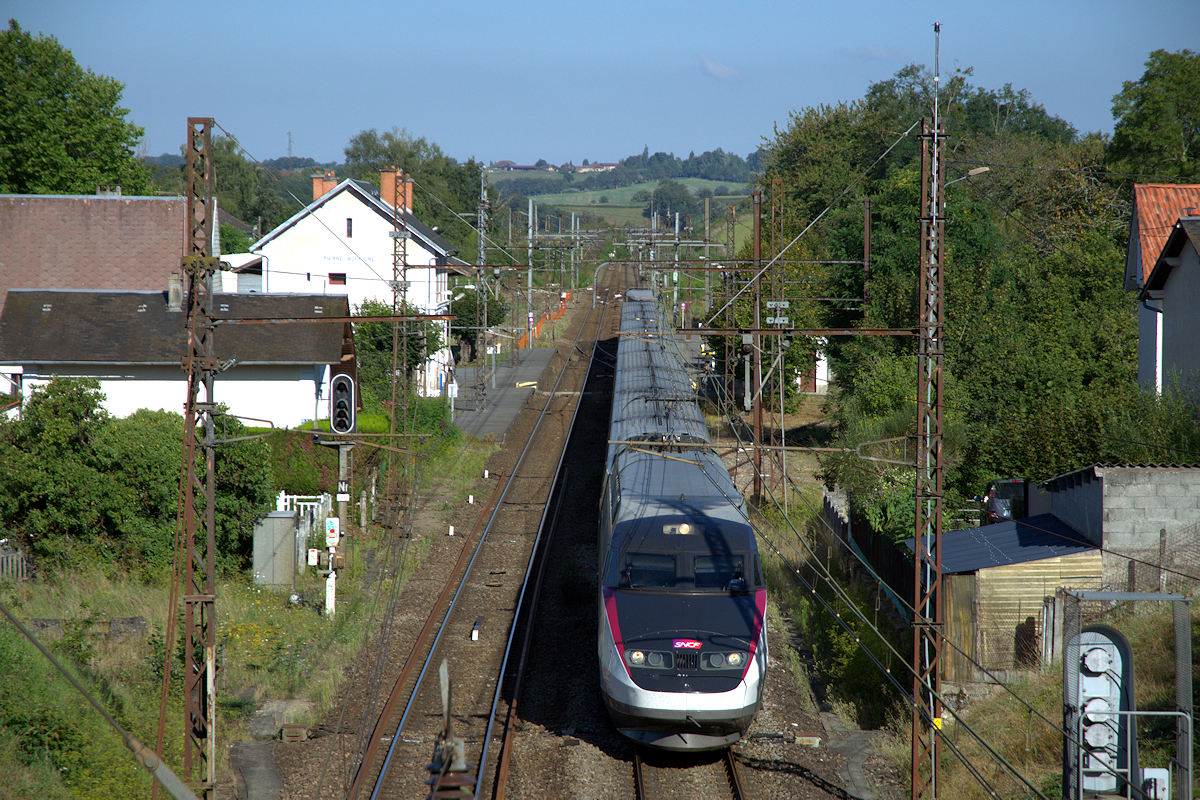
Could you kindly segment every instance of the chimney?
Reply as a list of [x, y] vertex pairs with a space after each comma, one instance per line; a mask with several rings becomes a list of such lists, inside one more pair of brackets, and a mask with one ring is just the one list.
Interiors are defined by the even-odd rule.
[[380, 175], [380, 199], [389, 205], [394, 207], [395, 201], [396, 180], [398, 171], [395, 166], [382, 168]]
[[183, 286], [181, 273], [173, 272], [169, 276], [168, 280], [167, 301], [167, 310], [170, 312], [178, 312], [182, 311], [183, 296]]
[[413, 204], [413, 196], [414, 184], [412, 179], [406, 176], [404, 182], [404, 211], [412, 214]]
[[330, 170], [323, 173], [319, 172], [312, 175], [313, 199], [315, 201], [334, 188], [338, 182], [334, 171]]

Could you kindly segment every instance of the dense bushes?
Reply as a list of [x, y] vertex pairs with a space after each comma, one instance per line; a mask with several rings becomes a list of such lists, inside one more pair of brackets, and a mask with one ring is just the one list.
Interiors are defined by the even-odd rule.
[[[7, 533], [43, 568], [73, 568], [92, 560], [114, 569], [153, 570], [170, 564], [174, 543], [182, 448], [183, 420], [178, 414], [143, 410], [123, 419], [113, 419], [101, 406], [103, 397], [95, 381], [56, 380], [31, 395], [21, 418], [0, 425], [0, 519]], [[219, 444], [216, 455], [216, 512], [219, 561], [227, 569], [247, 566], [252, 544], [251, 535], [254, 518], [268, 510], [273, 490], [267, 447], [259, 440]], [[236, 419], [220, 417], [218, 437], [235, 437], [245, 430]]]

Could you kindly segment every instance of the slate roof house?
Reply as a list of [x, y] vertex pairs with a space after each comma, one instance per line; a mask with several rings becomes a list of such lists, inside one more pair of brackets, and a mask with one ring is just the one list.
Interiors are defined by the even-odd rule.
[[1163, 359], [1163, 315], [1157, 305], [1160, 289], [1147, 286], [1147, 282], [1172, 231], [1180, 218], [1200, 215], [1200, 185], [1152, 184], [1136, 184], [1134, 188], [1134, 199], [1125, 269], [1125, 290], [1141, 292], [1143, 302], [1139, 310], [1138, 379], [1142, 385], [1162, 393], [1164, 374], [1169, 373], [1170, 367]]
[[[983, 681], [986, 676], [971, 662], [977, 662], [995, 674], [1036, 666], [1040, 660], [1040, 635], [1045, 597], [1054, 595], [1056, 588], [1099, 589], [1102, 569], [1101, 551], [1096, 545], [1053, 514], [1045, 513], [1027, 518], [943, 533], [942, 545], [943, 587], [943, 616], [947, 636], [957, 647], [943, 648], [943, 678], [954, 681]], [[912, 539], [906, 542], [911, 552]]]
[[[224, 291], [275, 293], [309, 293], [346, 297], [353, 310], [373, 298], [391, 306], [396, 216], [390, 198], [401, 197], [400, 227], [407, 232], [405, 255], [408, 303], [426, 313], [443, 313], [449, 299], [447, 273], [467, 265], [454, 257], [457, 251], [438, 234], [411, 214], [413, 185], [409, 180], [397, 187], [398, 170], [381, 171], [381, 190], [364, 181], [346, 179], [338, 182], [331, 171], [313, 176], [313, 202], [250, 246], [253, 258], [225, 277]], [[448, 323], [443, 323], [443, 348], [421, 367], [419, 386], [426, 396], [436, 396], [446, 390], [452, 369]]]
[[[105, 409], [119, 417], [145, 407], [183, 413], [188, 394], [181, 359], [186, 349], [186, 303], [180, 291], [130, 291], [10, 290], [0, 325], [0, 372], [6, 373], [24, 398], [55, 377], [95, 378], [106, 396]], [[228, 406], [231, 414], [251, 420], [268, 420], [279, 426], [297, 426], [303, 421], [328, 416], [328, 385], [334, 372], [354, 373], [353, 340], [349, 322], [307, 323], [253, 324], [253, 336], [245, 332], [251, 327], [219, 322], [213, 339], [217, 358], [231, 367], [217, 375], [213, 399]], [[214, 317], [313, 319], [348, 316], [347, 298], [316, 295], [258, 295], [216, 294], [212, 305]]]
[[[0, 195], [0, 311], [10, 289], [161, 290], [167, 286], [169, 274], [179, 271], [184, 250], [186, 200], [181, 197], [141, 197], [110, 193], [93, 195]], [[214, 233], [214, 247], [219, 247]]]

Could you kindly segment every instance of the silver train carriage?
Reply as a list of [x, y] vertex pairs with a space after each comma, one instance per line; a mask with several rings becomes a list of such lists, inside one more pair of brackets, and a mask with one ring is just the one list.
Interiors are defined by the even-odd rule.
[[671, 336], [664, 328], [653, 292], [633, 289], [626, 294], [616, 368], [605, 481], [601, 503], [598, 649], [602, 692], [610, 716], [620, 733], [644, 745], [673, 750], [699, 750], [726, 747], [743, 736], [760, 703], [768, 653], [765, 620], [766, 593], [758, 553], [743, 501], [712, 445], [693, 389]]

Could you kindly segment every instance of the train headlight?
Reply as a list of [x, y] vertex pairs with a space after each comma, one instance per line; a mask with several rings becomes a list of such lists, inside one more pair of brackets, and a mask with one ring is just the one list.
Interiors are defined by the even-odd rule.
[[660, 651], [647, 651], [632, 649], [624, 652], [625, 660], [629, 667], [659, 669], [670, 668], [673, 664], [671, 653]]
[[702, 660], [702, 666], [706, 669], [739, 669], [744, 665], [747, 655], [741, 652], [721, 652], [705, 654]]

